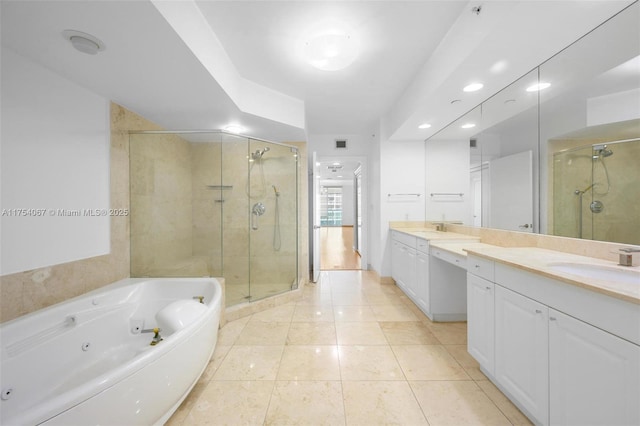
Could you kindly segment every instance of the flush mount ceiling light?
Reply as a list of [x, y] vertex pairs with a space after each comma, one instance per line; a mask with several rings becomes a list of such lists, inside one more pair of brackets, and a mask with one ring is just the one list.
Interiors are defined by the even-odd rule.
[[474, 123], [467, 123], [463, 125], [460, 127], [463, 129], [468, 129], [472, 128], [476, 126]]
[[534, 92], [546, 89], [546, 88], [550, 87], [551, 84], [546, 82], [540, 82], [527, 87], [526, 90], [528, 92]]
[[101, 51], [105, 50], [106, 48], [105, 44], [100, 40], [94, 36], [89, 34], [74, 30], [65, 30], [61, 33], [65, 39], [69, 40], [75, 49], [83, 53], [94, 55]]
[[417, 127], [420, 129], [427, 129], [431, 127], [431, 124], [425, 123], [422, 124]]
[[463, 91], [466, 92], [474, 92], [479, 90], [483, 88], [484, 85], [481, 83], [471, 83], [463, 88]]
[[303, 56], [307, 62], [316, 68], [325, 71], [337, 71], [345, 68], [351, 65], [357, 57], [359, 52], [359, 44], [354, 32], [345, 25], [340, 23], [332, 23], [322, 29], [316, 29], [308, 34], [303, 40], [301, 47]]

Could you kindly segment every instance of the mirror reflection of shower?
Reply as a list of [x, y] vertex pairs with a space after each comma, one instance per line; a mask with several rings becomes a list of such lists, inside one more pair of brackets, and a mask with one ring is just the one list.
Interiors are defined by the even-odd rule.
[[[605, 162], [605, 158], [613, 155], [613, 151], [607, 147], [606, 143], [605, 145], [596, 145], [592, 148], [594, 153], [592, 157], [593, 161], [593, 174], [596, 181], [593, 185], [593, 193], [599, 195], [605, 195], [609, 193], [611, 186], [610, 179], [607, 167]], [[598, 165], [600, 165], [603, 172], [604, 172], [603, 181], [607, 183], [602, 184], [597, 181], [596, 175], [598, 171]], [[602, 192], [600, 189], [600, 187], [607, 187]]]
[[[270, 149], [268, 146], [261, 149], [258, 149], [250, 154], [249, 178], [247, 182], [246, 193], [252, 199], [259, 199], [265, 197], [267, 192], [264, 170], [263, 157]], [[252, 174], [256, 168], [257, 163], [258, 183], [257, 188], [250, 186], [252, 179], [255, 175]]]
[[274, 230], [273, 241], [272, 246], [275, 251], [279, 251], [281, 247], [281, 241], [280, 222], [279, 201], [280, 193], [274, 184], [272, 186], [274, 191], [275, 197], [274, 220]]

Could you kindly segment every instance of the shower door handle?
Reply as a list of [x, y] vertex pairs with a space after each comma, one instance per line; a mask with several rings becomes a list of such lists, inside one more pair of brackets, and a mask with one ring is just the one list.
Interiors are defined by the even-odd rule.
[[523, 229], [527, 229], [531, 227], [532, 229], [532, 224], [526, 224], [522, 225], [519, 225], [519, 228]]

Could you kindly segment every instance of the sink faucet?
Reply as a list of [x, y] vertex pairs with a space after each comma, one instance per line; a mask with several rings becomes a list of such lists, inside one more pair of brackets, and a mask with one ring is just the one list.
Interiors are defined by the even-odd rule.
[[144, 329], [140, 332], [143, 333], [154, 333], [154, 335], [151, 342], [150, 343], [151, 347], [157, 345], [160, 341], [164, 340], [163, 339], [160, 335], [161, 328], [154, 328], [152, 329]]
[[640, 255], [634, 255], [634, 253], [640, 253], [640, 248], [634, 247], [623, 248], [619, 249], [619, 264], [623, 266], [636, 266], [640, 265]]
[[436, 231], [446, 232], [446, 226], [445, 222], [439, 222], [441, 223], [436, 223]]

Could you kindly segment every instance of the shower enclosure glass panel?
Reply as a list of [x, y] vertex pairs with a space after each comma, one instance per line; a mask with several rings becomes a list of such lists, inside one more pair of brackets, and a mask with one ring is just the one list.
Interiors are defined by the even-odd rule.
[[298, 226], [297, 149], [284, 145], [216, 131], [212, 132], [143, 132], [130, 134], [131, 244], [131, 277], [212, 276], [225, 277], [227, 306], [258, 299], [288, 291], [297, 286], [297, 234]]
[[632, 244], [640, 244], [640, 229], [637, 225], [640, 220], [640, 187], [637, 183], [637, 169], [640, 162], [640, 139], [621, 141], [603, 142], [558, 152], [553, 155], [553, 219], [555, 235]]

